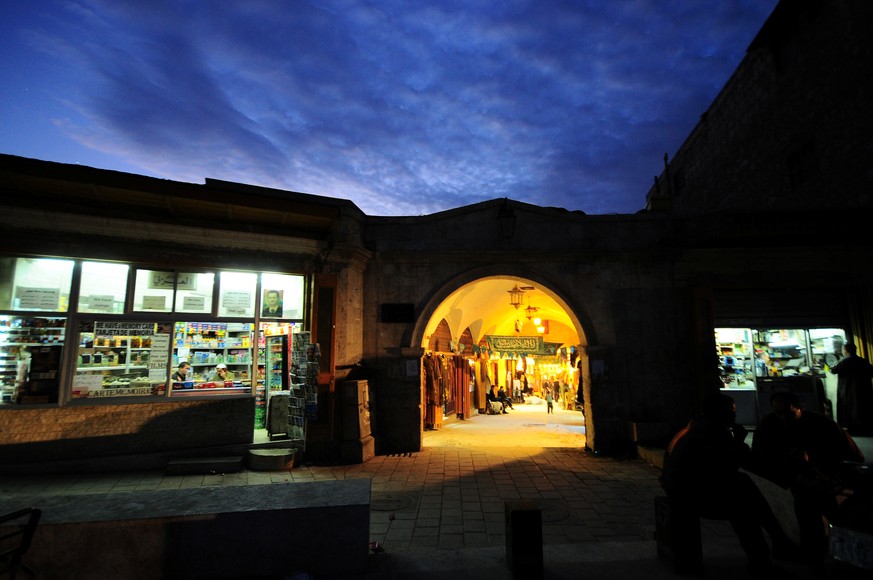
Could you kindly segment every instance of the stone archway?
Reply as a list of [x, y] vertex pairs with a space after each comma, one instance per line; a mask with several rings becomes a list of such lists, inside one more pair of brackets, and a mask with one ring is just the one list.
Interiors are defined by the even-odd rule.
[[[499, 382], [502, 386], [509, 387], [498, 377], [509, 368], [504, 358], [495, 365], [492, 351], [487, 362], [479, 347], [486, 336], [539, 336], [542, 343], [573, 355], [572, 410], [577, 413], [580, 421], [584, 421], [584, 415], [575, 409], [576, 388], [586, 388], [578, 376], [587, 376], [586, 361], [587, 334], [578, 316], [560, 291], [536, 275], [524, 276], [486, 272], [479, 276], [474, 273], [468, 273], [444, 284], [428, 302], [414, 329], [411, 347], [424, 350], [422, 382], [423, 422], [424, 427], [441, 428], [442, 422], [436, 415], [447, 407], [436, 410], [428, 406], [435, 404], [434, 392], [428, 393], [428, 388], [435, 388], [428, 375], [429, 355], [456, 357], [456, 364], [469, 364], [474, 378], [483, 377], [489, 382]], [[456, 416], [468, 418], [475, 415], [479, 406], [459, 411]], [[509, 289], [518, 288], [521, 292], [515, 304], [511, 303]], [[434, 344], [451, 347], [449, 351], [437, 352], [432, 351]], [[459, 339], [465, 332], [469, 334], [468, 345]], [[483, 364], [488, 366], [490, 376], [484, 377]], [[562, 410], [566, 410], [563, 398], [560, 403]], [[476, 395], [469, 397], [473, 403], [477, 400]], [[449, 421], [455, 417], [445, 416]], [[478, 383], [473, 388], [482, 388]]]

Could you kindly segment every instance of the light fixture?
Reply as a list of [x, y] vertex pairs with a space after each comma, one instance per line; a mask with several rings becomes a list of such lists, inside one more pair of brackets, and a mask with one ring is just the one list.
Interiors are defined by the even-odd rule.
[[524, 291], [516, 284], [512, 289], [507, 291], [510, 295], [510, 304], [518, 309], [522, 302], [522, 298]]
[[[539, 310], [539, 308], [537, 307], [533, 307], [529, 304], [527, 308], [525, 308], [526, 314], [526, 316], [528, 320], [532, 320], [533, 316], [533, 314]], [[539, 323], [534, 323], [537, 324]]]

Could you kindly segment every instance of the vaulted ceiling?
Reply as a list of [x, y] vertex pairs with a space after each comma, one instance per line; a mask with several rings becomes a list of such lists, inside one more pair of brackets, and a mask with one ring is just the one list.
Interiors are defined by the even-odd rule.
[[[465, 329], [470, 328], [474, 342], [478, 343], [485, 335], [524, 336], [539, 334], [532, 319], [540, 318], [547, 331], [541, 334], [546, 342], [557, 342], [567, 346], [574, 346], [581, 343], [579, 334], [570, 315], [554, 293], [534, 281], [522, 278], [506, 276], [484, 278], [465, 285], [451, 294], [441, 303], [428, 323], [423, 346], [427, 346], [428, 339], [443, 318], [448, 323], [453, 339], [458, 339]], [[510, 290], [516, 286], [524, 290], [518, 309], [510, 304]], [[516, 330], [520, 322], [520, 331]]]

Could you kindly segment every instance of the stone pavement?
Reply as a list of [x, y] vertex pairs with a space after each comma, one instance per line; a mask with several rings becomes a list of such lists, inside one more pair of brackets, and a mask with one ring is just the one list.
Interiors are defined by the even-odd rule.
[[[653, 501], [661, 492], [658, 482], [659, 469], [640, 459], [621, 460], [604, 458], [584, 450], [584, 431], [580, 412], [560, 410], [554, 415], [518, 405], [509, 415], [474, 417], [466, 421], [447, 424], [439, 432], [426, 432], [422, 452], [376, 457], [361, 465], [302, 465], [282, 472], [243, 472], [211, 475], [167, 475], [161, 472], [97, 474], [0, 476], [0, 491], [7, 499], [16, 495], [98, 493], [159, 489], [272, 484], [286, 482], [366, 478], [371, 480], [370, 540], [379, 542], [384, 552], [371, 555], [367, 578], [512, 578], [506, 562], [504, 501], [519, 498], [534, 500], [541, 509], [545, 578], [646, 578], [652, 580], [677, 577], [656, 560]], [[725, 523], [704, 521], [704, 555], [708, 578], [746, 578], [744, 557], [730, 529]], [[793, 567], [796, 578], [811, 578], [805, 569]], [[288, 571], [281, 571], [275, 578], [291, 577]], [[573, 446], [547, 447], [556, 441]], [[485, 441], [488, 447], [472, 444]]]

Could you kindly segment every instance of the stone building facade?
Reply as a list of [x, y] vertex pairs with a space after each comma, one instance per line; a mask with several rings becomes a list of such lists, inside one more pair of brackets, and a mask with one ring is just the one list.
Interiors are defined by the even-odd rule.
[[[307, 452], [313, 456], [338, 456], [342, 427], [338, 385], [349, 379], [368, 379], [371, 391], [373, 431], [378, 453], [417, 451], [421, 446], [423, 425], [421, 364], [426, 324], [445, 297], [466, 284], [498, 275], [534, 281], [565, 308], [579, 336], [588, 446], [594, 453], [623, 454], [633, 450], [629, 421], [677, 426], [686, 421], [717, 381], [713, 328], [722, 325], [795, 325], [844, 327], [867, 356], [873, 344], [873, 271], [870, 267], [873, 135], [868, 107], [871, 97], [871, 5], [861, 0], [782, 1], [751, 45], [741, 65], [647, 193], [645, 209], [633, 215], [598, 216], [498, 199], [422, 217], [367, 217], [352, 202], [209, 180], [202, 186], [0, 155], [0, 214], [4, 256], [65, 256], [180, 268], [225, 268], [302, 273], [309, 283], [306, 324], [330, 359], [319, 377], [319, 417], [310, 424]], [[70, 459], [133, 453], [176, 453], [251, 444], [252, 397], [134, 403], [112, 406], [62, 404], [0, 410], [0, 456], [8, 462]], [[384, 307], [411, 304], [412, 315], [399, 321], [383, 318]], [[513, 231], [500, 229], [508, 217]]]

